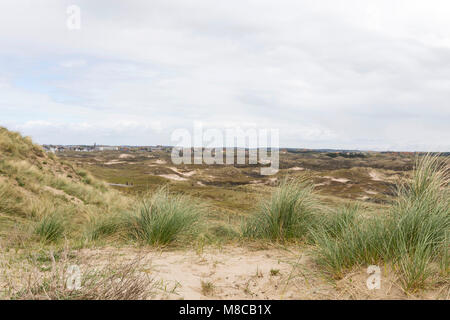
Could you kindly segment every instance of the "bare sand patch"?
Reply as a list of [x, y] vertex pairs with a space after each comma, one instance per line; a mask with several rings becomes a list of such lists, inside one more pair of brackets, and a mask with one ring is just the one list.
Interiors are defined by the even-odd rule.
[[119, 157], [120, 159], [135, 158], [135, 156], [128, 154], [120, 154]]
[[121, 164], [126, 163], [125, 161], [113, 160], [107, 162], [105, 162], [104, 165], [110, 165]]
[[[356, 268], [339, 281], [330, 280], [317, 268], [306, 248], [302, 249], [297, 247], [271, 248], [257, 250], [247, 247], [226, 246], [221, 248], [215, 247], [206, 247], [200, 251], [191, 249], [181, 250], [162, 250], [147, 248], [126, 248], [80, 249], [78, 256], [80, 260], [93, 265], [101, 265], [107, 262], [105, 257], [112, 257], [119, 263], [131, 261], [137, 256], [141, 257], [146, 272], [165, 287], [157, 292], [155, 299], [346, 299], [407, 299], [422, 298], [435, 299], [447, 293], [426, 291], [417, 297], [405, 294], [401, 288], [395, 273], [387, 267], [381, 269], [381, 285], [379, 289], [369, 290], [367, 286], [368, 275], [367, 268]], [[202, 290], [202, 282], [211, 284], [211, 290]]]
[[[150, 276], [158, 286], [147, 288], [153, 292], [152, 299], [222, 299], [226, 300], [237, 299], [255, 300], [292, 299], [449, 299], [448, 287], [434, 286], [414, 294], [407, 294], [402, 290], [395, 272], [388, 265], [380, 266], [380, 288], [370, 290], [367, 284], [370, 276], [367, 267], [356, 267], [339, 280], [328, 278], [315, 264], [307, 247], [269, 247], [256, 249], [251, 247], [241, 247], [228, 245], [219, 248], [210, 246], [196, 249], [161, 249], [146, 247], [121, 247], [85, 248], [71, 251], [83, 273], [86, 270], [101, 270], [112, 263], [118, 266], [138, 261], [137, 272]], [[3, 270], [4, 276], [0, 278], [0, 286], [8, 285], [6, 279], [13, 280], [17, 288], [26, 285], [26, 279], [30, 269], [29, 261], [20, 261], [11, 258], [16, 252], [0, 252], [0, 266], [9, 265]], [[209, 284], [209, 290], [204, 290], [202, 283]]]
[[330, 180], [341, 183], [346, 183], [350, 181], [349, 179], [343, 178], [334, 178]]
[[[253, 251], [247, 248], [233, 247], [219, 248], [208, 248], [200, 253], [193, 250], [178, 251], [165, 251], [151, 250], [139, 253], [145, 260], [152, 277], [164, 284], [167, 290], [162, 290], [157, 294], [156, 299], [305, 299], [309, 299], [330, 297], [332, 286], [325, 281], [318, 278], [307, 278], [299, 272], [298, 267], [308, 261], [307, 256], [296, 251], [272, 249]], [[137, 252], [132, 249], [128, 251], [118, 250], [116, 260], [130, 261]], [[83, 249], [83, 256], [89, 259], [97, 259], [108, 254], [99, 254], [99, 250]], [[207, 293], [202, 290], [202, 281], [212, 285], [212, 291]]]
[[267, 159], [261, 159], [257, 162], [260, 164], [265, 165], [271, 164], [271, 160]]
[[197, 171], [196, 170], [184, 172], [180, 172], [176, 167], [170, 167], [168, 168], [180, 175], [182, 175], [188, 177], [189, 177], [197, 173]]
[[183, 177], [181, 177], [175, 174], [160, 174], [162, 175], [158, 175], [158, 176], [168, 179], [178, 181], [184, 181], [189, 180]]
[[315, 187], [324, 186], [331, 184], [328, 182], [324, 182], [320, 183], [314, 184]]
[[329, 180], [341, 183], [346, 183], [350, 181], [349, 179], [343, 178], [337, 178], [328, 176], [324, 176], [324, 178], [331, 179]]
[[382, 175], [378, 172], [374, 170], [373, 170], [369, 172], [369, 175], [373, 181], [382, 181], [384, 180]]

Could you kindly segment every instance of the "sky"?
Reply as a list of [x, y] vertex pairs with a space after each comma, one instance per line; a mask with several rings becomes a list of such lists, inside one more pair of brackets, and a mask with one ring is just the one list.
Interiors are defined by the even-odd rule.
[[[0, 125], [32, 137], [39, 144], [174, 145], [170, 135], [177, 129], [193, 130], [194, 123], [202, 123], [204, 127], [222, 130], [229, 128], [278, 129], [281, 147], [414, 151], [450, 151], [450, 2], [446, 0], [326, 0], [229, 0], [225, 1], [197, 0], [115, 0], [70, 0], [1, 0], [0, 5]], [[66, 23], [70, 17], [66, 10], [71, 4], [80, 7], [80, 29], [69, 29]]]

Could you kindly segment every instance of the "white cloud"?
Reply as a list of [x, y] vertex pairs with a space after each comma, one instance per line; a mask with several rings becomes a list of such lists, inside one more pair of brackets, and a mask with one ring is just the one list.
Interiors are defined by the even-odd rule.
[[59, 64], [63, 67], [68, 68], [70, 68], [85, 66], [86, 65], [86, 61], [82, 59], [77, 59], [75, 60], [69, 60], [63, 61]]
[[[241, 126], [251, 124], [268, 128], [279, 128], [281, 145], [305, 147], [358, 148], [411, 150], [416, 148], [449, 151], [450, 93], [450, 3], [438, 0], [432, 4], [414, 0], [372, 0], [284, 1], [252, 0], [227, 2], [166, 0], [114, 2], [110, 1], [76, 1], [81, 10], [81, 31], [68, 31], [65, 25], [67, 1], [47, 1], [48, 5], [38, 5], [31, 1], [17, 0], [0, 2], [0, 97], [1, 123], [13, 123], [42, 143], [56, 138], [69, 144], [91, 137], [75, 134], [81, 126], [91, 135], [101, 136], [108, 144], [170, 143], [170, 132], [176, 128], [191, 128], [195, 120], [222, 128], [232, 123]], [[32, 127], [24, 125], [30, 121], [38, 121]]]

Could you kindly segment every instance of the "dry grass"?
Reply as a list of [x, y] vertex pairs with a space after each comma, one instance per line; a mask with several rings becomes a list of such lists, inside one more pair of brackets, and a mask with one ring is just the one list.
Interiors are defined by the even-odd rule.
[[209, 296], [213, 295], [213, 294], [215, 290], [215, 284], [210, 281], [203, 281], [202, 279], [201, 284], [201, 290], [203, 295], [205, 296]]
[[[141, 271], [142, 268], [140, 256], [130, 262], [122, 263], [116, 263], [111, 259], [105, 266], [98, 268], [91, 268], [81, 271], [77, 265], [72, 264], [68, 256], [68, 251], [63, 251], [58, 260], [53, 253], [49, 253], [49, 257], [52, 264], [50, 271], [43, 272], [38, 266], [38, 264], [35, 260], [31, 270], [27, 271], [22, 271], [21, 277], [26, 281], [19, 286], [16, 280], [8, 279], [8, 286], [9, 288], [8, 297], [15, 300], [139, 300], [151, 298], [158, 288], [158, 283], [146, 272]], [[79, 288], [76, 283], [77, 271], [80, 270], [79, 277]]]
[[30, 153], [34, 153], [39, 155], [43, 155], [43, 150], [38, 146], [34, 144], [30, 138], [26, 137], [22, 137], [19, 133], [10, 131], [3, 127], [0, 127], [0, 152], [8, 154], [17, 157], [23, 158], [28, 157]]

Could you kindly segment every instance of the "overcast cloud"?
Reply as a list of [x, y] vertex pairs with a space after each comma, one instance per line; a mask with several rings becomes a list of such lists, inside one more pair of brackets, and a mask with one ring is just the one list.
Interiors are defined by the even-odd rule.
[[[61, 1], [1, 0], [0, 8], [0, 124], [30, 136], [39, 143], [137, 145], [172, 144], [170, 137], [173, 130], [179, 128], [192, 129], [194, 121], [200, 121], [207, 127], [279, 128], [281, 145], [291, 147], [450, 151], [450, 1], [391, 0], [269, 1], [262, 0], [194, 1], [173, 0], [119, 1]], [[81, 30], [68, 30], [66, 8], [72, 3], [81, 7]]]

